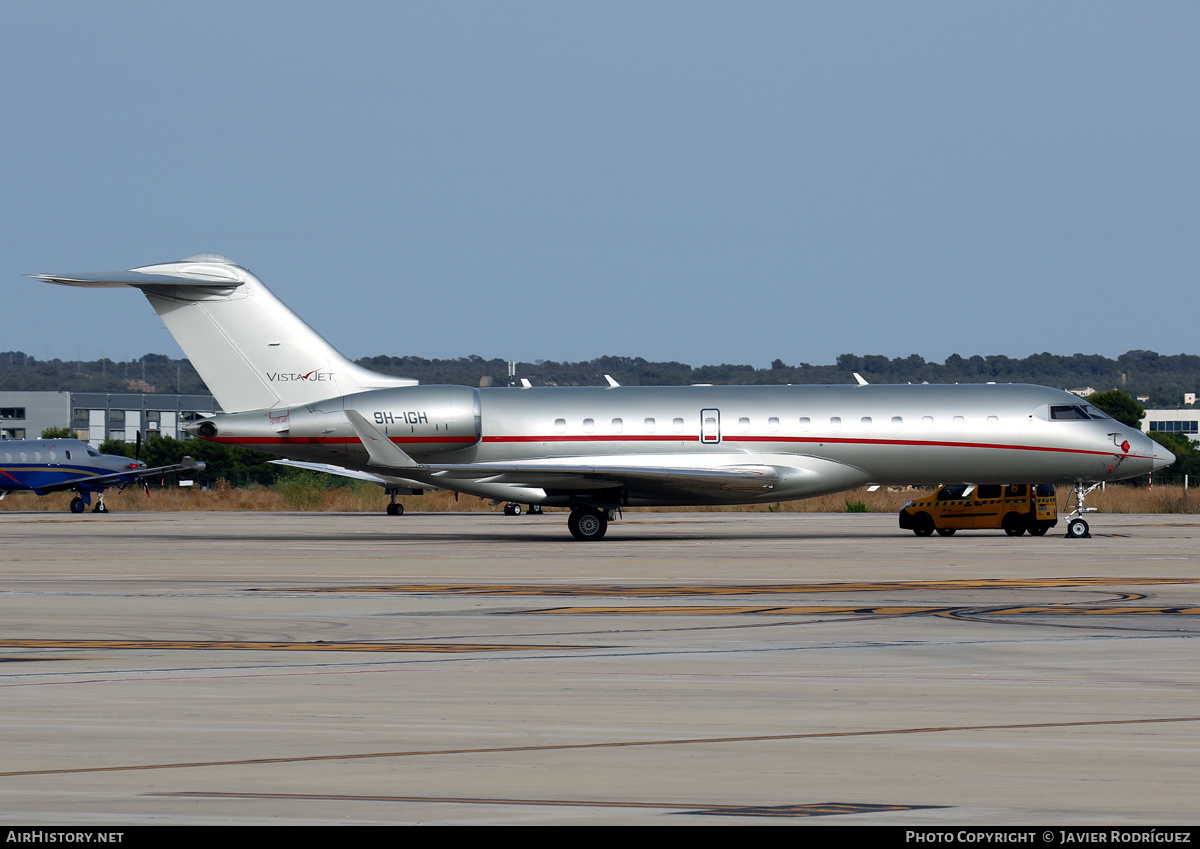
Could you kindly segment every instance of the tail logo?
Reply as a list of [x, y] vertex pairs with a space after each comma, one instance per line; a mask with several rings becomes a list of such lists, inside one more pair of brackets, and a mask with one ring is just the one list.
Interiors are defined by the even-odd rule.
[[318, 369], [310, 371], [306, 374], [275, 372], [266, 372], [265, 375], [270, 382], [291, 382], [296, 381], [325, 382], [334, 380], [334, 373], [330, 371], [322, 371]]

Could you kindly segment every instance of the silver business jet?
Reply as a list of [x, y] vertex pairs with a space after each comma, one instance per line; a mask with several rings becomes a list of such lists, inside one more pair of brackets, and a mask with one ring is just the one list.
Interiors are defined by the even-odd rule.
[[1126, 427], [1067, 392], [1028, 385], [860, 385], [541, 388], [482, 388], [416, 385], [416, 381], [374, 373], [347, 360], [272, 294], [252, 272], [218, 255], [198, 255], [180, 261], [106, 273], [34, 275], [50, 283], [90, 287], [135, 287], [147, 297], [227, 413], [188, 426], [193, 434], [215, 442], [249, 447], [308, 463], [325, 464], [508, 502], [570, 508], [569, 530], [577, 540], [600, 540], [615, 512], [624, 506], [749, 504], [805, 498], [869, 485], [1038, 482], [1071, 485], [1076, 497], [1067, 535], [1087, 536], [1084, 497], [1098, 484], [1149, 473], [1174, 461], [1174, 456], [1134, 428]]

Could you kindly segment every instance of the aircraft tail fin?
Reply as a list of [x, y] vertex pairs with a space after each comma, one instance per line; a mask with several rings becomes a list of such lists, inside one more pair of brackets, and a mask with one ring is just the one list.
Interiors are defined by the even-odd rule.
[[176, 262], [139, 267], [125, 271], [66, 275], [31, 275], [38, 279], [62, 285], [89, 287], [136, 287], [144, 293], [226, 413], [296, 406], [361, 391], [417, 384], [416, 380], [377, 373], [349, 361], [267, 289], [252, 272], [219, 255], [201, 254]]

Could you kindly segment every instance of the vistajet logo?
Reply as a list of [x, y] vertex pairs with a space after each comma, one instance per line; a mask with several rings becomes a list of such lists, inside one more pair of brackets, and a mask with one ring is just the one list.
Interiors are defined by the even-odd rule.
[[304, 374], [298, 373], [270, 372], [264, 374], [270, 382], [288, 382], [299, 381], [322, 382], [332, 381], [334, 378], [334, 373], [330, 371], [324, 371], [317, 369]]

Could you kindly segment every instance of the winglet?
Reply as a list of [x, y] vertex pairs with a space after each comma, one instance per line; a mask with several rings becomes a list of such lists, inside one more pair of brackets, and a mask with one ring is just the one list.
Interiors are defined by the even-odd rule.
[[418, 465], [412, 458], [400, 449], [386, 436], [370, 423], [356, 410], [347, 409], [344, 412], [358, 437], [369, 454], [371, 465], [387, 468], [413, 468]]

